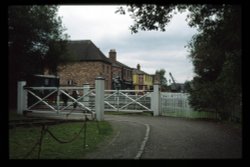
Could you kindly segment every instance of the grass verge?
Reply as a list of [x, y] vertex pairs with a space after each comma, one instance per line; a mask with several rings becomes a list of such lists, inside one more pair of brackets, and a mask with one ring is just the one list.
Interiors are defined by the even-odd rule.
[[163, 110], [162, 115], [166, 116], [179, 117], [192, 118], [196, 119], [197, 118], [203, 118], [214, 119], [216, 118], [216, 114], [214, 113], [205, 112], [189, 111], [185, 112], [183, 111], [177, 112], [179, 111], [171, 112], [164, 112]]
[[111, 111], [105, 111], [104, 113], [108, 115], [141, 115], [148, 116], [152, 116], [153, 113], [149, 112], [127, 112], [121, 111], [123, 112]]
[[[86, 153], [90, 152], [96, 149], [98, 144], [113, 134], [113, 131], [111, 126], [108, 122], [104, 121], [100, 121], [97, 127], [97, 122], [89, 121], [91, 122], [87, 122], [86, 135], [86, 146], [84, 149], [84, 128], [78, 138], [73, 141], [69, 143], [63, 144], [59, 143], [54, 139], [47, 133], [44, 135], [40, 155], [40, 159], [82, 159]], [[41, 132], [41, 127], [36, 127], [28, 128], [18, 127], [13, 129], [9, 129], [9, 159], [23, 159], [25, 156], [32, 148], [39, 139]], [[62, 140], [70, 140], [79, 132], [83, 125], [83, 123], [76, 122], [78, 123], [67, 123], [49, 126], [49, 130], [58, 138]], [[38, 145], [29, 156], [24, 159], [26, 159], [38, 159]]]

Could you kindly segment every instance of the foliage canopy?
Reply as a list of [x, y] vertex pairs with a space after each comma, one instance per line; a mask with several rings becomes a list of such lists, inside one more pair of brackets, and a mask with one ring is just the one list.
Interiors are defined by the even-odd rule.
[[42, 74], [45, 67], [49, 68], [53, 71], [56, 71], [57, 64], [62, 61], [63, 55], [65, 51], [66, 42], [68, 35], [63, 33], [65, 29], [62, 25], [61, 18], [57, 16], [58, 7], [54, 5], [44, 5], [38, 6], [36, 5], [30, 6], [8, 6], [8, 33], [9, 37], [8, 42], [8, 47], [9, 55], [8, 54], [9, 63], [9, 84], [10, 96], [14, 99], [10, 99], [11, 105], [15, 104], [16, 98], [16, 89], [17, 81], [22, 80], [26, 80], [27, 76], [34, 74]]
[[158, 30], [165, 31], [165, 28], [175, 13], [180, 12], [188, 11], [187, 17], [186, 19], [191, 27], [197, 27], [198, 33], [193, 36], [187, 46], [189, 50], [189, 57], [192, 61], [194, 66], [194, 71], [196, 75], [190, 84], [192, 85], [190, 91], [190, 104], [197, 110], [202, 111], [219, 112], [222, 119], [227, 119], [233, 111], [241, 112], [241, 98], [242, 94], [241, 81], [242, 77], [241, 76], [241, 24], [242, 26], [241, 17], [241, 6], [239, 5], [217, 4], [219, 5], [199, 4], [194, 5], [178, 4], [160, 5], [148, 4], [140, 5], [132, 4], [127, 6], [127, 12], [122, 6], [115, 12], [122, 14], [130, 13], [131, 18], [134, 20], [134, 24], [130, 28], [132, 33], [136, 33], [140, 30]]

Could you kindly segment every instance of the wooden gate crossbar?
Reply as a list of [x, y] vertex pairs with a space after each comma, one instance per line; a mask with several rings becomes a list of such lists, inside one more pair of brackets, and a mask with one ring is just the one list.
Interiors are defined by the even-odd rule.
[[50, 105], [45, 101], [43, 100], [45, 99], [57, 91], [58, 90], [55, 90], [43, 98], [41, 98], [31, 91], [27, 89], [28, 94], [29, 93], [38, 99], [39, 101], [35, 103], [29, 107], [28, 106], [28, 110], [35, 106], [39, 103], [42, 102], [43, 103], [54, 111], [57, 111], [54, 107]]
[[[123, 91], [125, 90], [120, 91], [118, 90], [116, 91], [110, 95], [104, 98], [104, 103], [116, 110], [123, 109], [128, 106], [134, 103], [138, 104], [140, 106], [149, 111], [153, 111], [147, 107], [143, 105], [139, 102], [137, 101], [144, 97], [148, 96], [151, 92], [147, 92], [147, 93], [135, 99], [132, 98], [128, 95], [122, 92], [134, 92], [136, 91], [127, 90]], [[120, 94], [129, 99], [130, 100], [131, 100], [130, 102], [120, 107], [116, 107], [111, 104], [107, 101], [107, 99], [117, 94]], [[111, 91], [110, 89], [109, 92]], [[119, 101], [118, 103], [120, 104]]]
[[[61, 93], [65, 95], [76, 103], [84, 109], [89, 110], [87, 111], [92, 112], [92, 110], [91, 109], [80, 102], [78, 101], [85, 97], [92, 93], [93, 93], [94, 90], [89, 91], [89, 92], [84, 95], [79, 97], [80, 98], [75, 99], [75, 98], [71, 96], [63, 90], [59, 88], [55, 87], [45, 87], [47, 88], [41, 87], [26, 87], [27, 92], [31, 94], [33, 96], [39, 100], [40, 101], [38, 101], [27, 108], [29, 110], [34, 107], [41, 102], [45, 104], [48, 107], [54, 111], [56, 112], [59, 111], [44, 100], [48, 98], [48, 97], [57, 92], [58, 92], [59, 95]], [[29, 89], [38, 90], [51, 90], [55, 89], [55, 90], [51, 92], [47, 95], [45, 97], [41, 98]], [[70, 104], [59, 110], [62, 111], [66, 109], [73, 104]], [[73, 87], [66, 87], [62, 89], [73, 89]]]
[[[62, 90], [59, 91], [61, 92], [71, 99], [85, 109], [86, 109], [91, 112], [91, 109], [86, 106], [83, 104], [78, 101], [90, 94], [93, 90], [88, 92], [87, 94], [80, 97], [76, 99], [72, 97], [64, 91]], [[62, 111], [69, 107], [70, 106], [72, 105], [70, 104], [61, 109], [61, 111]]]
[[117, 94], [117, 91], [115, 91], [115, 92], [108, 96], [104, 98], [104, 102], [106, 104], [113, 108], [113, 109], [117, 110], [117, 108], [111, 104], [109, 102], [105, 101], [105, 99], [107, 99], [111, 97], [116, 94]]
[[147, 107], [138, 102], [138, 100], [150, 94], [149, 93], [148, 91], [145, 95], [141, 96], [140, 97], [135, 99], [135, 100], [127, 95], [121, 92], [120, 93], [131, 100], [133, 100], [131, 102], [121, 107], [120, 109], [122, 109], [126, 107], [131, 104], [135, 103], [139, 105], [149, 111], [151, 110]]

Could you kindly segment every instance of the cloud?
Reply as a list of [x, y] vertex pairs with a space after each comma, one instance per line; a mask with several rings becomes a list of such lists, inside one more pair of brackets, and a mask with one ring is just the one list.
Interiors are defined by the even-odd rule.
[[156, 70], [165, 69], [166, 71], [166, 78], [170, 78], [169, 77], [168, 73], [170, 72], [174, 75], [175, 79], [179, 82], [184, 82], [185, 80], [189, 80], [192, 78], [193, 74], [192, 63], [188, 59], [185, 51], [179, 50], [181, 51], [172, 50], [174, 51], [162, 51], [154, 52], [156, 51], [143, 52], [139, 52], [123, 53], [122, 55], [118, 53], [118, 61], [122, 62], [136, 69], [136, 65], [139, 64], [141, 65], [141, 69], [146, 72], [150, 74], [154, 74]]
[[63, 16], [63, 21], [65, 24], [72, 39], [91, 39], [97, 42], [101, 40], [107, 40], [107, 35], [110, 38], [116, 38], [121, 36], [122, 32], [128, 31], [127, 24], [132, 24], [132, 20], [128, 17], [121, 15], [115, 14], [115, 11], [118, 6], [100, 6], [96, 5], [74, 6], [67, 6], [63, 5], [65, 6], [60, 6], [59, 11], [59, 15]]
[[114, 13], [120, 5], [114, 5], [110, 6], [106, 5], [98, 6], [84, 5], [86, 6], [60, 6], [58, 14], [63, 17], [62, 19], [63, 23], [68, 30], [65, 32], [70, 35], [72, 40], [78, 40], [89, 39], [107, 56], [110, 49], [116, 49], [117, 53], [117, 59], [121, 62], [131, 67], [135, 68], [138, 63], [140, 63], [143, 70], [148, 73], [153, 74], [156, 70], [163, 69], [167, 71], [166, 77], [169, 79], [168, 72], [172, 72], [173, 75], [178, 82], [183, 82], [188, 79], [191, 80], [193, 75], [193, 67], [191, 61], [187, 57], [188, 53], [186, 48], [183, 48], [196, 32], [196, 30], [188, 26], [185, 20], [186, 16], [186, 13], [175, 15], [167, 26], [165, 32], [155, 31], [140, 31], [136, 34], [132, 35], [128, 27], [133, 24], [133, 20], [127, 15], [122, 15]]

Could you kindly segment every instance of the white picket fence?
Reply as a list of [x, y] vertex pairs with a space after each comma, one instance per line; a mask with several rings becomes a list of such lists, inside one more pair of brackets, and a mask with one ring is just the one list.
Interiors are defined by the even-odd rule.
[[189, 104], [189, 98], [188, 100], [189, 94], [187, 93], [175, 93], [165, 92], [161, 92], [161, 115], [166, 116], [180, 117], [195, 118], [217, 118], [216, 113], [204, 112], [195, 111]]
[[[175, 93], [165, 92], [161, 92], [161, 97], [160, 101], [161, 107], [160, 105], [161, 115], [166, 116], [178, 117], [197, 118], [202, 118], [217, 119], [221, 119], [220, 114], [220, 113], [213, 112], [199, 111], [194, 110], [189, 104], [189, 99], [188, 101], [189, 94], [187, 93]], [[231, 114], [229, 119], [237, 122], [241, 122], [242, 120], [242, 112], [240, 104], [238, 109], [237, 107], [234, 111], [235, 112], [228, 113]]]
[[189, 104], [188, 97], [189, 95], [186, 93], [176, 93], [162, 92], [161, 95], [161, 111], [164, 112], [184, 112], [193, 111]]

